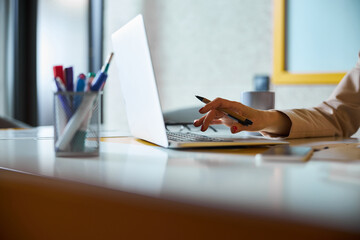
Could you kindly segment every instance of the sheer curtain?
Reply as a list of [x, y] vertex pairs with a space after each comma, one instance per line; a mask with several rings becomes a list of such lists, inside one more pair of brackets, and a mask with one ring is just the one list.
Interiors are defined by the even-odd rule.
[[14, 101], [13, 97], [14, 85], [14, 45], [14, 25], [15, 19], [13, 10], [14, 8], [14, 1], [10, 0], [0, 0], [0, 116], [14, 117]]
[[7, 114], [6, 111], [6, 57], [7, 41], [7, 37], [8, 15], [8, 0], [0, 0], [0, 116], [3, 116]]
[[22, 0], [0, 0], [0, 115], [16, 119], [35, 126], [36, 122], [36, 109], [34, 111], [35, 101], [34, 92], [35, 75], [33, 69], [35, 69], [34, 64], [32, 60], [36, 58], [32, 43], [35, 43], [32, 32], [36, 32], [33, 28], [36, 17], [36, 0], [20, 1]]
[[65, 67], [74, 66], [74, 74], [88, 73], [88, 63], [89, 55], [88, 50], [89, 46], [88, 41], [88, 18], [89, 0], [54, 0], [50, 1], [46, 0], [38, 0], [37, 59], [37, 83], [38, 105], [38, 125], [51, 125], [53, 122], [53, 98], [54, 82], [52, 69], [54, 65], [62, 65]]

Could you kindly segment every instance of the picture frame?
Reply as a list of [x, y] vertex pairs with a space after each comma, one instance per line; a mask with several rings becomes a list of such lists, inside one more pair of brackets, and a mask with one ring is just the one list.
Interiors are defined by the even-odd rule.
[[287, 47], [286, 39], [286, 8], [287, 0], [274, 0], [274, 44], [273, 73], [272, 82], [275, 84], [336, 84], [343, 78], [346, 73], [345, 72], [325, 73], [292, 73], [286, 70], [286, 45]]

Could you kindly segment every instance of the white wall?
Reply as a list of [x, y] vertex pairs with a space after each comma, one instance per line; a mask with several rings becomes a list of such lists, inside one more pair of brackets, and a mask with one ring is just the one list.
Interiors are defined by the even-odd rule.
[[[167, 110], [200, 105], [193, 95], [197, 94], [213, 98], [218, 96], [234, 100], [240, 100], [241, 91], [253, 90], [252, 79], [255, 74], [272, 74], [273, 25], [273, 2], [269, 0], [137, 0], [105, 0], [105, 53], [111, 52], [111, 34], [137, 14], [142, 13], [146, 22], [150, 47], [163, 109]], [[334, 85], [298, 86], [273, 86], [276, 96], [276, 108], [282, 109], [297, 107], [307, 107], [316, 105], [326, 98], [333, 89]], [[109, 77], [105, 91], [105, 123], [107, 127], [119, 129], [127, 125], [115, 64], [110, 67]]]

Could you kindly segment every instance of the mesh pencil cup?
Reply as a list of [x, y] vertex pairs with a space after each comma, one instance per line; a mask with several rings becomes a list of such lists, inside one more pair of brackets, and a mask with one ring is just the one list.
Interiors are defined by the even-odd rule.
[[100, 128], [101, 98], [101, 93], [97, 92], [56, 92], [54, 95], [54, 142], [55, 152], [57, 157], [74, 157], [99, 156], [99, 143], [100, 145], [99, 136]]

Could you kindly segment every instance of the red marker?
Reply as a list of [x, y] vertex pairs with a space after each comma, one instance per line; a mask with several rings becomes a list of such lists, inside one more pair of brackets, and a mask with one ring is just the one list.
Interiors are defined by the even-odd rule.
[[54, 66], [53, 69], [54, 74], [54, 78], [58, 78], [57, 77], [61, 79], [61, 80], [65, 87], [66, 85], [66, 83], [64, 75], [63, 66], [59, 65], [58, 66]]

